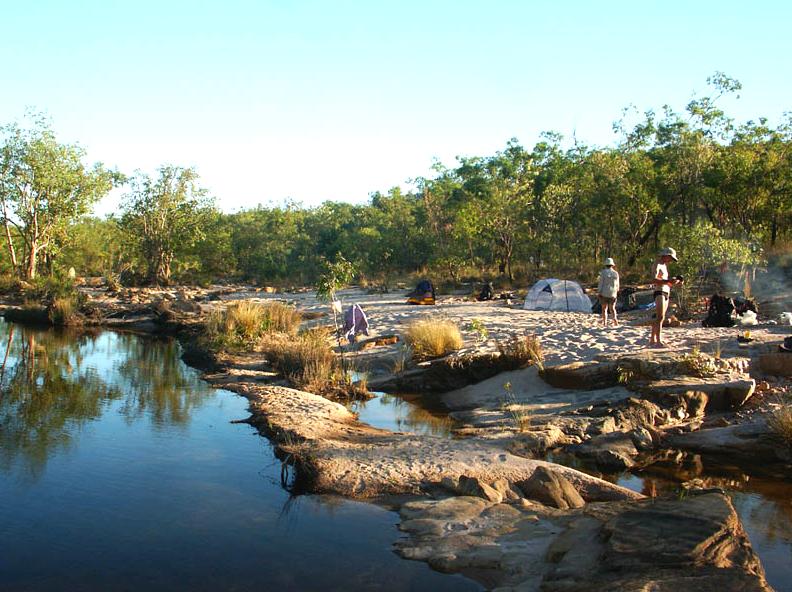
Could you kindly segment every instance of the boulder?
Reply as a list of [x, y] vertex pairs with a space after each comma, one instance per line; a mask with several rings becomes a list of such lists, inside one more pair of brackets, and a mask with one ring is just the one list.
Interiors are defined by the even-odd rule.
[[539, 467], [530, 478], [515, 484], [526, 498], [535, 500], [547, 505], [562, 509], [583, 507], [586, 503], [580, 494], [566, 478], [544, 467]]
[[491, 486], [475, 477], [470, 477], [463, 475], [459, 477], [457, 493], [464, 496], [478, 497], [494, 503], [501, 503], [503, 500], [503, 495]]
[[[573, 453], [581, 457], [593, 460], [599, 468], [609, 471], [613, 470], [618, 471], [626, 469], [635, 465], [633, 458], [639, 454], [634, 441], [632, 433], [619, 431], [597, 436], [584, 443], [569, 449]], [[651, 443], [651, 436], [648, 437]]]

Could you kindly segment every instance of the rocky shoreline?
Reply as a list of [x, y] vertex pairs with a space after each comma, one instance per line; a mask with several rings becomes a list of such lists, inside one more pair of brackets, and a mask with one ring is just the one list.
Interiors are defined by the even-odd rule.
[[[462, 352], [398, 373], [391, 369], [399, 337], [356, 347], [350, 357], [368, 370], [370, 389], [435, 391], [456, 422], [455, 439], [390, 432], [363, 424], [342, 404], [289, 388], [260, 355], [216, 356], [195, 346], [205, 315], [228, 299], [276, 297], [266, 292], [188, 290], [132, 291], [110, 298], [96, 292], [92, 298], [97, 311], [84, 325], [174, 335], [184, 344], [186, 362], [201, 369], [210, 384], [237, 392], [250, 400], [251, 422], [273, 441], [283, 461], [294, 467], [300, 488], [387, 503], [400, 511], [405, 538], [396, 545], [402, 557], [425, 561], [439, 570], [465, 573], [491, 588], [530, 590], [771, 590], [728, 497], [720, 491], [691, 489], [681, 498], [651, 498], [574, 469], [543, 460], [549, 452], [569, 454], [599, 469], [628, 469], [649, 465], [655, 455], [670, 449], [728, 456], [737, 462], [772, 464], [778, 474], [792, 476], [792, 457], [766, 427], [768, 380], [756, 381], [756, 358], [773, 345], [777, 330], [755, 331], [756, 345], [748, 350], [729, 345], [719, 356], [684, 351], [658, 352], [632, 346], [599, 348], [596, 340], [613, 340], [612, 333], [594, 334], [593, 347], [574, 357], [553, 347], [557, 326], [547, 325], [549, 365], [540, 373], [536, 368], [501, 372], [493, 342], [480, 342], [470, 334]], [[400, 326], [428, 310], [396, 306], [381, 296], [374, 302], [391, 316], [372, 314], [379, 326], [375, 336], [398, 336]], [[490, 307], [494, 337], [545, 322], [510, 309]], [[322, 305], [304, 293], [283, 298], [315, 316], [314, 324], [322, 323]], [[445, 315], [482, 317], [482, 306], [449, 300]], [[508, 383], [512, 399], [504, 404], [504, 384]], [[571, 317], [572, 328], [590, 320]], [[16, 308], [8, 308], [6, 318], [14, 318]], [[515, 421], [516, 413], [527, 419], [524, 425]]]

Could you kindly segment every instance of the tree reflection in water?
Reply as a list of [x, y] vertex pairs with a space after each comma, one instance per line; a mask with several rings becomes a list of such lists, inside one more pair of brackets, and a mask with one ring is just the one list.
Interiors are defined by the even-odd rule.
[[0, 369], [0, 471], [9, 472], [17, 464], [34, 479], [41, 475], [49, 457], [55, 453], [66, 449], [74, 442], [85, 424], [98, 418], [115, 403], [129, 423], [148, 415], [155, 427], [188, 423], [192, 409], [211, 394], [211, 390], [180, 361], [176, 342], [125, 334], [45, 330], [0, 322], [0, 347], [4, 347]]

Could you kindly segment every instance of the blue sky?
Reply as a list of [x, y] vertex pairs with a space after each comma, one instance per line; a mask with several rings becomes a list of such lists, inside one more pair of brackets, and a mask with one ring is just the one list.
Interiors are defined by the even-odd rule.
[[[789, 57], [792, 53], [792, 4], [779, 2], [529, 1], [240, 1], [2, 1], [0, 52], [5, 57], [0, 80], [0, 123], [18, 120], [30, 105], [48, 113], [61, 140], [83, 144], [91, 158], [129, 173], [138, 168], [151, 173], [162, 163], [197, 167], [203, 182], [226, 212], [289, 198], [311, 206], [327, 199], [364, 202], [369, 194], [428, 173], [434, 157], [451, 166], [456, 155], [486, 155], [502, 148], [512, 136], [530, 148], [543, 130], [553, 130], [586, 143], [604, 145], [614, 141], [611, 125], [628, 103], [643, 109], [668, 104], [681, 110], [693, 93], [706, 93], [706, 78], [719, 69], [744, 83], [740, 98], [723, 104], [739, 121], [767, 115], [773, 123], [792, 107]], [[117, 193], [98, 206], [100, 214], [115, 209]]]

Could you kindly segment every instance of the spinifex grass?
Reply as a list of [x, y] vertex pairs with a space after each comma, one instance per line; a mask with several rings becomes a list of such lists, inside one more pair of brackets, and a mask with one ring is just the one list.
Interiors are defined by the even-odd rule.
[[463, 344], [462, 336], [456, 324], [449, 320], [426, 319], [413, 322], [408, 326], [404, 336], [406, 342], [412, 349], [416, 357], [421, 358], [439, 357], [461, 348]]
[[262, 341], [262, 348], [268, 360], [291, 384], [300, 389], [334, 398], [354, 398], [367, 395], [365, 382], [352, 383], [350, 374], [344, 372], [339, 359], [331, 347], [332, 332], [324, 328], [317, 328], [294, 336], [290, 336], [280, 333], [271, 334]]

